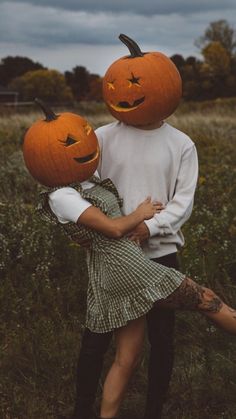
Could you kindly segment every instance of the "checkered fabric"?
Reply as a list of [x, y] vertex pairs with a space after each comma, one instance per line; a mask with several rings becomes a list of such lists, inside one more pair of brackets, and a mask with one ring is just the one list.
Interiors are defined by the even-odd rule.
[[[167, 297], [177, 289], [185, 278], [183, 274], [175, 270], [153, 262], [146, 257], [138, 245], [126, 238], [118, 239], [109, 239], [102, 234], [85, 226], [73, 223], [61, 224], [52, 212], [48, 203], [48, 194], [58, 188], [52, 188], [40, 194], [39, 210], [42, 215], [52, 222], [59, 224], [70, 238], [78, 243], [91, 240], [91, 247], [87, 253], [87, 260], [89, 280], [87, 296], [87, 307], [86, 326], [91, 330], [98, 333], [104, 333], [125, 325], [131, 320], [142, 316], [148, 312], [156, 301]], [[83, 190], [80, 184], [68, 185], [75, 188], [84, 198], [100, 209], [109, 217], [113, 218], [121, 216], [120, 206], [122, 205], [115, 187], [109, 179], [102, 181], [94, 177], [90, 180], [96, 185], [89, 189]]]

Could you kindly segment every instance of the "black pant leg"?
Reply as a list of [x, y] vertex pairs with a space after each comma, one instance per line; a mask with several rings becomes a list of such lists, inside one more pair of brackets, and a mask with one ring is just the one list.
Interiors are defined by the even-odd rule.
[[[174, 350], [173, 345], [174, 331], [175, 315], [174, 311], [157, 307], [154, 307], [147, 315], [147, 320], [148, 336], [150, 344], [150, 353], [148, 371], [148, 387], [145, 414], [145, 419], [160, 419], [162, 414], [163, 407], [166, 397], [172, 372], [174, 359]], [[157, 259], [151, 259], [154, 261], [163, 265], [177, 269], [179, 268], [176, 252]]]
[[106, 333], [97, 333], [91, 332], [89, 329], [85, 329], [83, 336], [78, 362], [77, 371], [76, 404], [73, 419], [90, 419], [92, 412], [93, 405], [95, 400], [98, 385], [102, 370], [104, 356], [107, 350], [112, 337], [112, 332]]

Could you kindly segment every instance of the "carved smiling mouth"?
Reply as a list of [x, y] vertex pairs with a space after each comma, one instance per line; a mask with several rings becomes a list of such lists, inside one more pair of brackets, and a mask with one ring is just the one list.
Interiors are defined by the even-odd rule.
[[99, 151], [96, 151], [86, 156], [80, 157], [74, 157], [74, 160], [79, 163], [82, 164], [80, 163], [85, 163], [90, 161], [94, 159], [96, 156], [97, 158], [98, 152]]
[[125, 101], [120, 102], [116, 105], [109, 103], [109, 106], [116, 111], [123, 112], [128, 112], [138, 108], [138, 106], [144, 102], [145, 98], [145, 96], [135, 100], [131, 105], [129, 102]]

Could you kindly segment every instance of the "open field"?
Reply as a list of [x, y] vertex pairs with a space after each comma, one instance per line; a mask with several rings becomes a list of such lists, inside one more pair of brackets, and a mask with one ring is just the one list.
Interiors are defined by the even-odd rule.
[[[84, 321], [87, 276], [83, 250], [71, 243], [53, 226], [44, 223], [35, 212], [39, 187], [28, 174], [23, 163], [21, 151], [21, 139], [24, 131], [40, 113], [14, 114], [0, 116], [0, 240], [1, 244], [0, 281], [0, 419], [51, 419], [68, 418], [71, 412], [74, 399], [76, 363]], [[200, 173], [194, 210], [190, 221], [185, 225], [184, 232], [187, 243], [180, 256], [182, 269], [202, 283], [211, 287], [228, 302], [236, 306], [236, 259], [235, 255], [236, 237], [236, 121], [235, 117], [236, 99], [200, 104], [183, 104], [176, 114], [169, 119], [171, 123], [188, 134], [196, 142], [200, 163]], [[176, 329], [176, 354], [175, 367], [164, 418], [170, 419], [236, 419], [236, 339], [220, 331], [197, 314], [178, 313]], [[128, 395], [123, 406], [124, 418], [139, 419], [144, 400], [146, 381], [147, 351], [146, 349], [139, 369], [132, 381]], [[84, 105], [82, 110], [95, 128], [112, 120], [103, 107], [89, 108]], [[106, 368], [111, 360], [112, 347], [106, 361]], [[132, 417], [131, 412], [137, 415]]]

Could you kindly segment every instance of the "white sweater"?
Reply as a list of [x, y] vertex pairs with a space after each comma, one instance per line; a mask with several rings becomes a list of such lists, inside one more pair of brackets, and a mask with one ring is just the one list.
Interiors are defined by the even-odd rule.
[[198, 161], [195, 145], [187, 135], [166, 123], [156, 130], [142, 130], [119, 122], [115, 122], [97, 129], [96, 133], [99, 140], [101, 151], [101, 157], [98, 171], [102, 179], [109, 177], [114, 183], [124, 201], [123, 210], [125, 215], [131, 213], [148, 195], [154, 200], [162, 202], [166, 208], [146, 222], [150, 232], [150, 238], [143, 248], [148, 257], [153, 258], [160, 257], [177, 251], [177, 247], [184, 245], [184, 239], [180, 229], [190, 216], [192, 211], [194, 194], [198, 176]]

